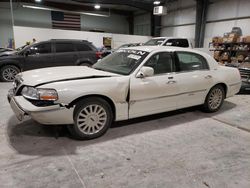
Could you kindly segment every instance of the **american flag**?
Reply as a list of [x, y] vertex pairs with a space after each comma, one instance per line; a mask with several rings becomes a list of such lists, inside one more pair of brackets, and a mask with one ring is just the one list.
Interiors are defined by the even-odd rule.
[[76, 30], [81, 30], [80, 15], [80, 14], [65, 13], [63, 12], [55, 11], [51, 11], [52, 24], [52, 28], [55, 29], [59, 29]]

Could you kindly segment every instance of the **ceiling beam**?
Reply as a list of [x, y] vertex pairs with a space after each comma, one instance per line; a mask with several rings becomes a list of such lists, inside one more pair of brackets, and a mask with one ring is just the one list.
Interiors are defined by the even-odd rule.
[[137, 8], [143, 10], [148, 11], [152, 11], [153, 9], [153, 3], [151, 2], [147, 2], [140, 0], [100, 0], [96, 1], [90, 0], [72, 0], [73, 2], [84, 3], [89, 3], [96, 4], [98, 1], [98, 4], [102, 4], [119, 5], [125, 5]]
[[[78, 5], [69, 3], [65, 3], [57, 1], [58, 2], [48, 1], [43, 1], [40, 3], [34, 5], [41, 5], [50, 7], [60, 9], [69, 11], [84, 12], [84, 11], [91, 12], [97, 12], [97, 11], [93, 6], [82, 5]], [[121, 10], [105, 8], [100, 8], [98, 11], [102, 12], [104, 12], [122, 15], [129, 16], [133, 12], [131, 11]], [[32, 0], [22, 0], [18, 2], [29, 3], [35, 4], [34, 3], [34, 1]]]

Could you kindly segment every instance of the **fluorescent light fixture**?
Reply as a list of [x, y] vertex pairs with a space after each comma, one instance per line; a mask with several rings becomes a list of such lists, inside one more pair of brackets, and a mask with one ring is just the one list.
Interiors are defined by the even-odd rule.
[[27, 8], [35, 9], [40, 10], [55, 11], [59, 11], [71, 13], [76, 13], [80, 14], [93, 16], [106, 17], [110, 17], [110, 12], [109, 15], [105, 14], [94, 13], [90, 12], [77, 12], [64, 10], [55, 8], [44, 7], [40, 6], [24, 5], [22, 5], [22, 7]]
[[154, 1], [153, 3], [154, 5], [158, 5], [162, 2], [158, 1]]
[[39, 3], [43, 0], [35, 0], [35, 2]]
[[102, 7], [98, 4], [97, 4], [93, 7], [96, 9], [100, 9]]

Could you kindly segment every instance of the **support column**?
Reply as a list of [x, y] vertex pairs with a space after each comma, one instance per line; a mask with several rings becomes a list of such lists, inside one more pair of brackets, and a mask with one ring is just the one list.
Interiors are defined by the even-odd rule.
[[203, 47], [204, 43], [205, 30], [206, 26], [206, 22], [208, 6], [208, 0], [197, 0], [196, 3], [196, 18], [195, 35], [195, 47]]

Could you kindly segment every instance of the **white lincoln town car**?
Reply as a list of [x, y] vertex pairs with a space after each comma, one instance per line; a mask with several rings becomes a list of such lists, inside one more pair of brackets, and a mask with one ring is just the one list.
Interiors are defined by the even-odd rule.
[[74, 66], [46, 68], [24, 72], [16, 76], [14, 83], [14, 88], [9, 91], [8, 99], [13, 110], [19, 120], [23, 120], [23, 117], [27, 115], [36, 121], [42, 124], [63, 124], [67, 125], [72, 135], [78, 139], [90, 139], [103, 135], [114, 121], [124, 120], [188, 107], [198, 105], [202, 105], [203, 109], [208, 112], [214, 112], [220, 109], [225, 98], [230, 97], [237, 93], [241, 86], [241, 78], [238, 70], [234, 68], [220, 66], [211, 56], [196, 50], [173, 47], [143, 46], [121, 49], [99, 61], [92, 67]]

